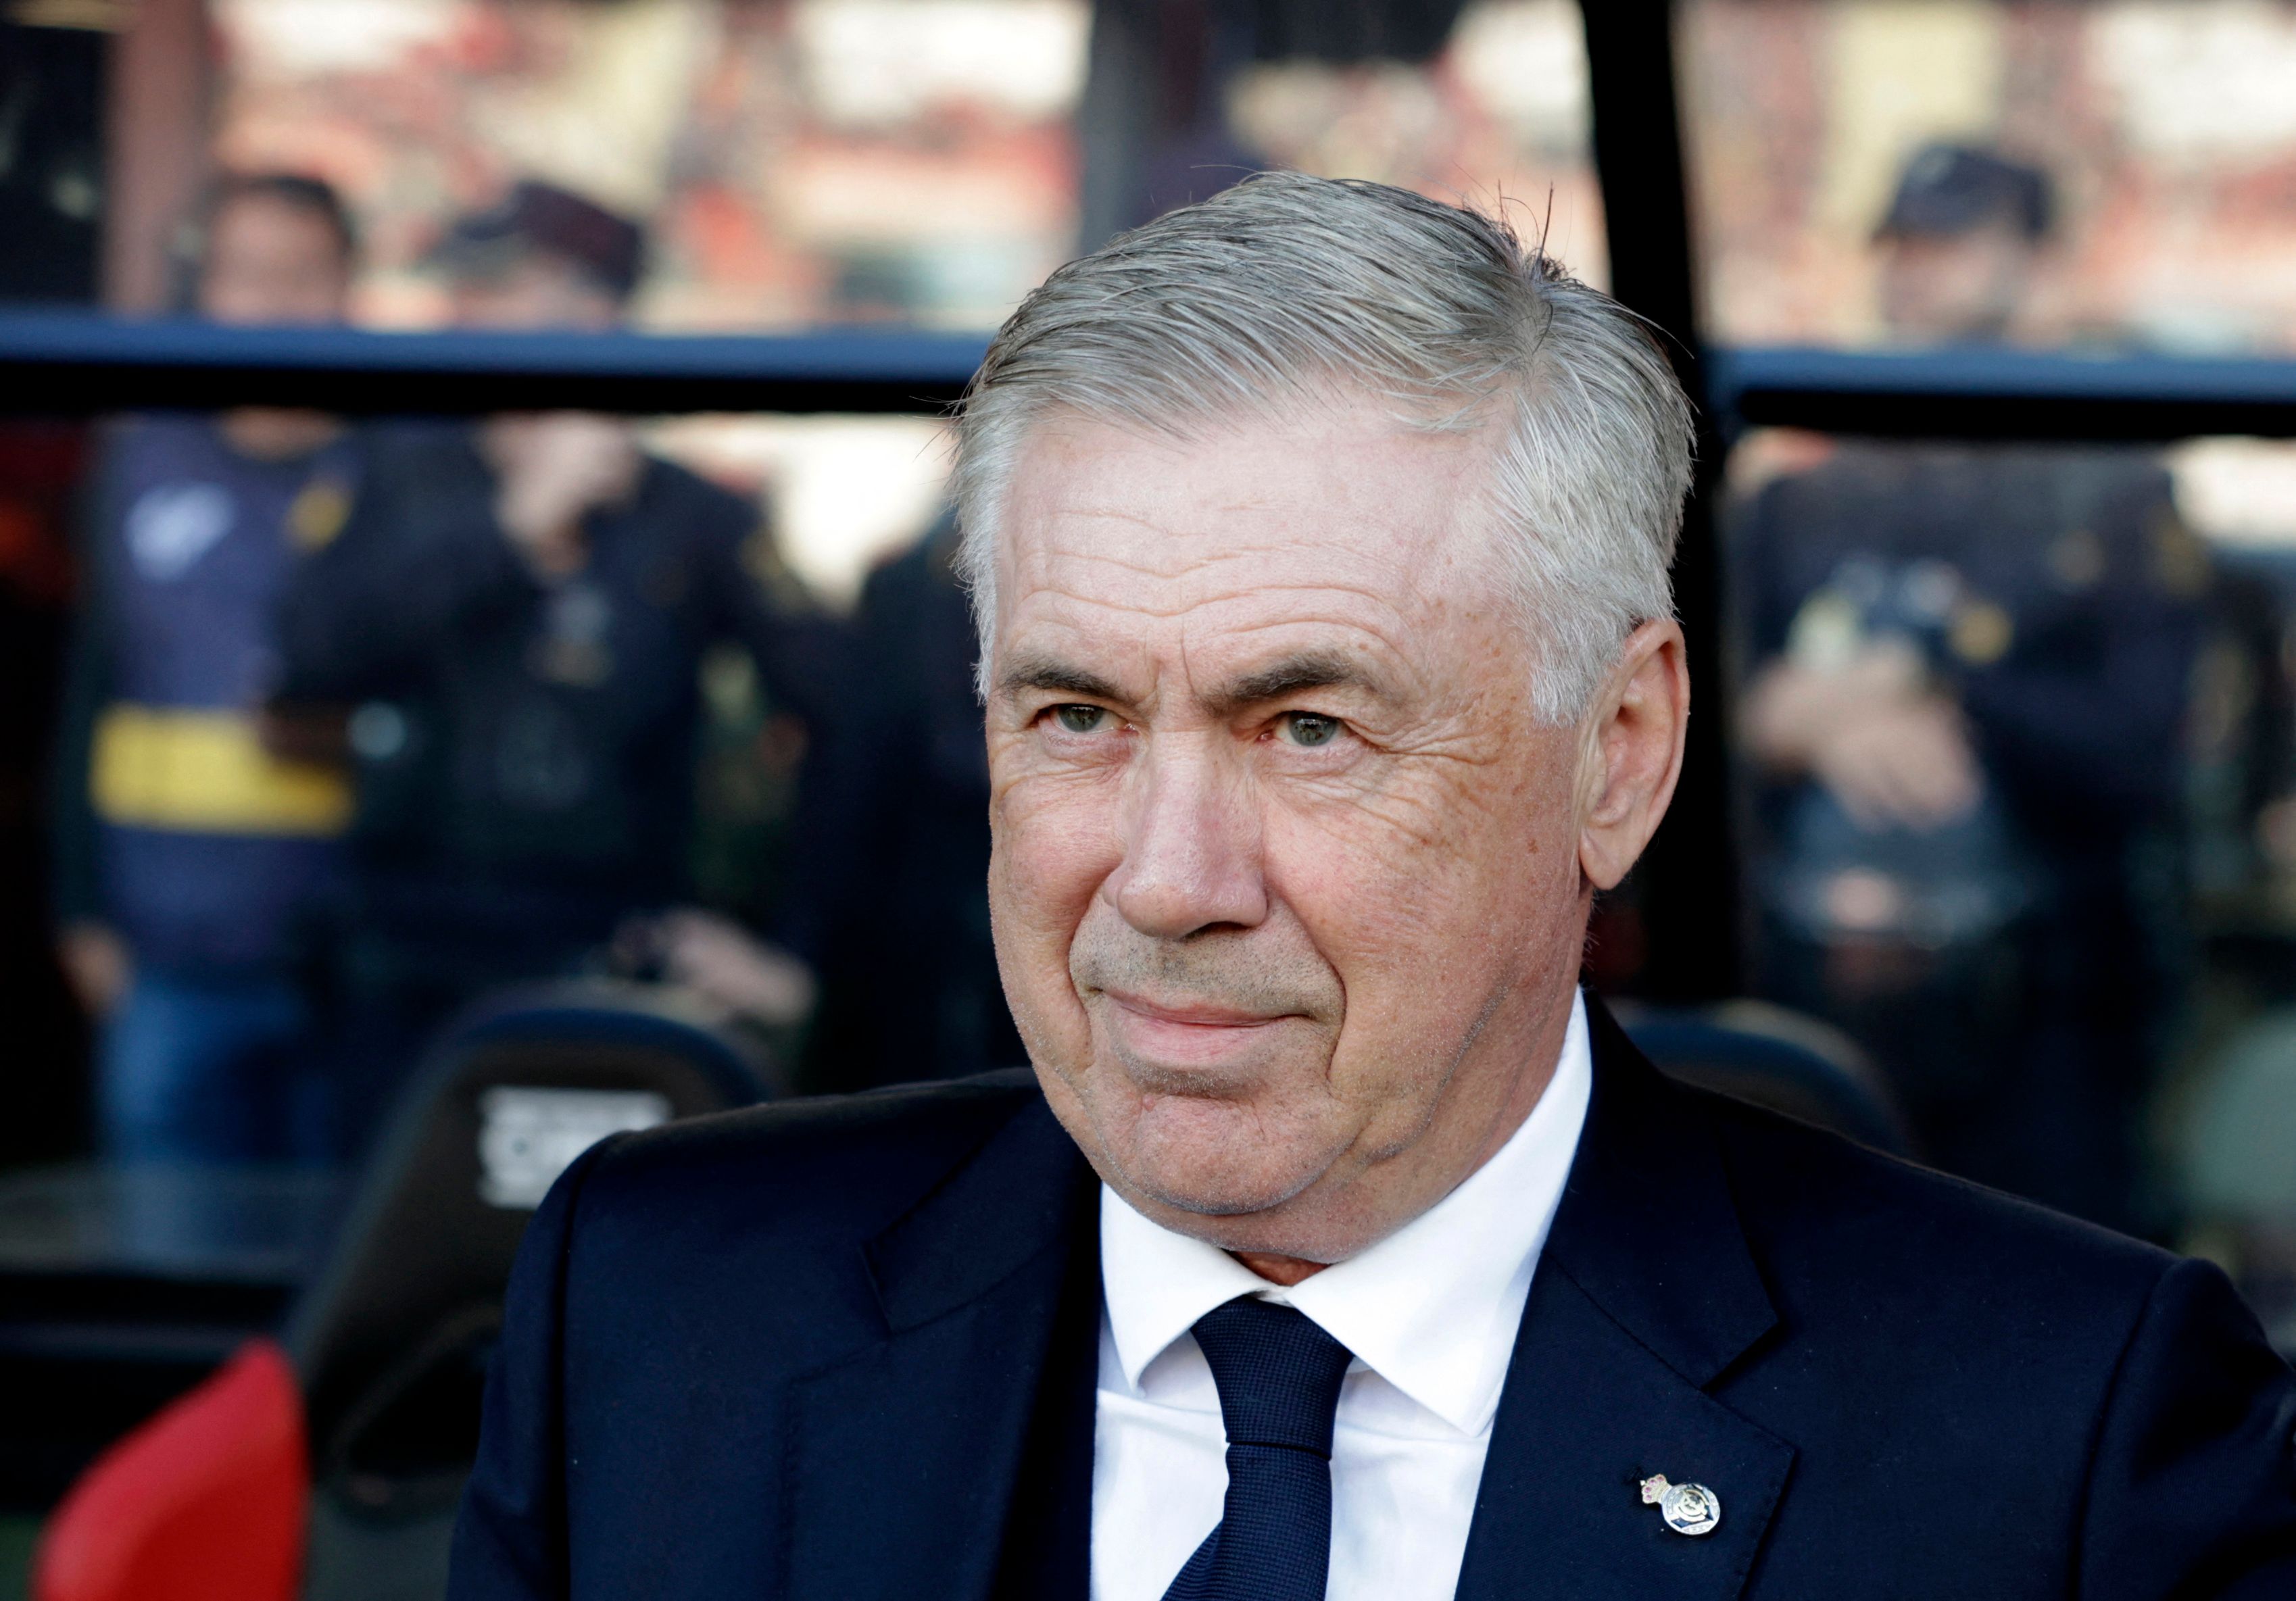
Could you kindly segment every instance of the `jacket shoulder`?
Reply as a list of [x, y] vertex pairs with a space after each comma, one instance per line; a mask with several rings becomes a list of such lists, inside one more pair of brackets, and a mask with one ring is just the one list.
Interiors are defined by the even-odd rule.
[[2288, 1439], [2296, 1421], [2296, 1383], [2219, 1269], [1850, 1144], [1776, 1115], [1701, 1095], [1748, 1241], [1777, 1316], [1771, 1332], [1718, 1382], [1716, 1399], [1795, 1447], [1794, 1489], [1782, 1505], [1761, 1568], [1763, 1596], [1840, 1593], [1849, 1575], [1897, 1572], [1919, 1594], [2289, 1595], [2296, 1515]]
[[1702, 1091], [1683, 1089], [1705, 1105], [1741, 1215], [1780, 1302], [1814, 1318], [1829, 1312], [1862, 1320], [1884, 1312], [1905, 1324], [1959, 1330], [1969, 1341], [2006, 1337], [2019, 1332], [2076, 1341], [2084, 1334], [2116, 1350], [2177, 1259], [2166, 1251], [2048, 1209], [1858, 1145], [1787, 1117]]
[[888, 1088], [853, 1095], [795, 1099], [691, 1119], [618, 1138], [594, 1161], [582, 1186], [581, 1213], [586, 1228], [626, 1219], [642, 1228], [667, 1221], [675, 1227], [652, 1237], [668, 1242], [695, 1227], [719, 1225], [816, 1241], [866, 1238], [902, 1215], [1016, 1118], [1031, 1112], [1048, 1116], [1032, 1071], [1015, 1068], [964, 1080]]
[[880, 1279], [868, 1264], [868, 1246], [994, 1149], [993, 1191], [1026, 1193], [1031, 1162], [1055, 1162], [1074, 1154], [1026, 1071], [832, 1098], [796, 1100], [682, 1121], [594, 1146], [555, 1193], [569, 1350], [604, 1374], [644, 1349], [690, 1353], [740, 1347], [756, 1375], [815, 1367], [883, 1332]]

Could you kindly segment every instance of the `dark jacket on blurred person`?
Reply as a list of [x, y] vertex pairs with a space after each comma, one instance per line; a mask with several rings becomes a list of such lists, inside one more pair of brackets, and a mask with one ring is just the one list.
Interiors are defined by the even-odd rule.
[[[1893, 643], [1916, 661], [1928, 687], [1956, 707], [1984, 784], [1973, 813], [1926, 829], [1856, 823], [1820, 781], [1804, 775], [1763, 791], [1757, 884], [1770, 920], [1770, 992], [1849, 1026], [1891, 1071], [1931, 1158], [1943, 1167], [2118, 1227], [2134, 1224], [2135, 1118], [2165, 997], [2176, 912], [2172, 887], [2143, 853], [2175, 825], [2183, 774], [2178, 751], [2210, 578], [2207, 554], [2176, 516], [2167, 472], [2146, 453], [2097, 447], [1889, 446], [1849, 442], [1812, 469], [1774, 480], [1744, 508], [1734, 546], [1756, 669], [1783, 661], [1811, 671]], [[1887, 915], [1841, 891], [1854, 878], [1895, 887]], [[1890, 959], [1852, 960], [1879, 946]]]
[[2109, 447], [2042, 446], [1980, 448], [1850, 443], [1814, 469], [1775, 480], [1747, 509], [1739, 540], [1752, 638], [1759, 659], [1810, 648], [1805, 636], [1829, 607], [1870, 636], [1888, 628], [1919, 636], [1926, 666], [1968, 714], [1983, 764], [2038, 849], [2070, 860], [2113, 850], [2135, 830], [2173, 815], [2178, 769], [2161, 757], [2180, 729], [2209, 574], [2208, 552], [2177, 519], [2168, 472], [2148, 454]]
[[[1854, 1147], [1825, 1133], [1663, 1080], [1593, 1002], [1594, 1096], [1564, 1198], [1538, 1264], [1492, 1433], [1457, 1595], [1596, 1598], [2022, 1597], [2128, 1601], [2296, 1595], [2296, 1384], [2219, 1272]], [[1025, 1072], [743, 1112], [608, 1141], [569, 1170], [533, 1222], [512, 1285], [480, 1452], [456, 1539], [453, 1601], [554, 1601], [562, 1597], [1085, 1597], [1100, 1327], [1098, 1183]], [[1670, 1532], [1636, 1488], [1655, 1472], [1695, 1478], [1720, 1498], [1720, 1523], [1701, 1539]]]
[[496, 477], [467, 431], [440, 430], [411, 439], [376, 466], [374, 488], [340, 538], [299, 571], [282, 606], [283, 700], [345, 707], [360, 784], [352, 988], [391, 993], [431, 1016], [494, 984], [553, 973], [610, 935], [621, 915], [685, 896], [693, 815], [700, 660], [718, 642], [734, 642], [751, 653], [771, 701], [816, 723], [835, 675], [831, 634], [789, 606], [772, 540], [754, 505], [668, 463], [647, 458], [627, 500], [586, 514], [582, 565], [556, 579], [538, 577], [495, 521]]
[[850, 729], [813, 777], [828, 787], [822, 810], [827, 847], [806, 895], [824, 992], [809, 1047], [818, 1088], [855, 1090], [927, 1075], [960, 1078], [1022, 1060], [1021, 1046], [1005, 1005], [992, 943], [985, 883], [990, 847], [988, 776], [972, 667], [978, 646], [971, 611], [951, 565], [957, 540], [954, 518], [944, 518], [914, 546], [871, 574], [855, 619], [857, 674], [834, 714]]

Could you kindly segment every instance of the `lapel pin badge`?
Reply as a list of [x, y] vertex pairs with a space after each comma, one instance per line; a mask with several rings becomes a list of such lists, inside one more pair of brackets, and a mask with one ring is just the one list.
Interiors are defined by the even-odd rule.
[[1721, 1511], [1719, 1498], [1705, 1486], [1695, 1483], [1673, 1484], [1662, 1474], [1644, 1479], [1639, 1485], [1643, 1504], [1657, 1506], [1667, 1526], [1677, 1533], [1692, 1537], [1707, 1536], [1718, 1525]]

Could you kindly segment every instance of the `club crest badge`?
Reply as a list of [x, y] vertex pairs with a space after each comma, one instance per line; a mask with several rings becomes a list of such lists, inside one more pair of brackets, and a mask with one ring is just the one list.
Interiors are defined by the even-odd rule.
[[1718, 1525], [1721, 1510], [1718, 1497], [1702, 1483], [1672, 1483], [1663, 1475], [1655, 1475], [1640, 1482], [1641, 1500], [1646, 1505], [1657, 1505], [1667, 1526], [1678, 1534], [1693, 1537], [1708, 1535]]

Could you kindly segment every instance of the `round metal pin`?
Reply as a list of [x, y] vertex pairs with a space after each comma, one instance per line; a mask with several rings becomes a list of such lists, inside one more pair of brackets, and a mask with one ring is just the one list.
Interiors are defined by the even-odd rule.
[[1654, 1475], [1641, 1482], [1640, 1491], [1644, 1504], [1658, 1506], [1666, 1525], [1677, 1533], [1692, 1537], [1707, 1535], [1718, 1526], [1721, 1512], [1719, 1498], [1705, 1486], [1695, 1483], [1673, 1484], [1663, 1475]]

